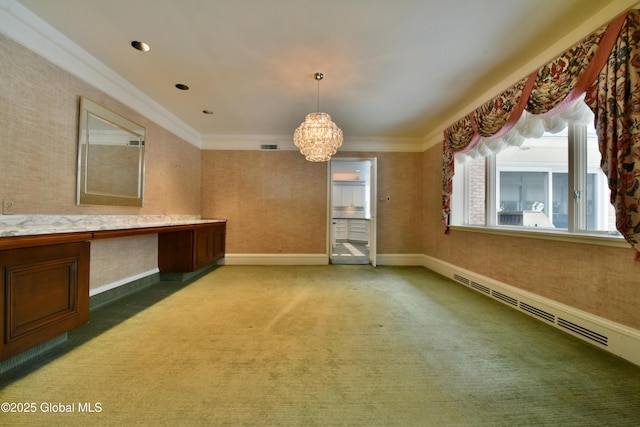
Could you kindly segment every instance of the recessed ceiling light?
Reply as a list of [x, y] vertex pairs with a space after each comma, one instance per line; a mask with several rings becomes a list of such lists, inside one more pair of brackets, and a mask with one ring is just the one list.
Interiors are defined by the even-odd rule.
[[144, 52], [148, 52], [150, 50], [150, 46], [147, 44], [143, 42], [139, 41], [132, 41], [131, 44], [132, 47], [136, 49]]
[[181, 90], [189, 90], [189, 88], [188, 86], [184, 84], [179, 83], [175, 85], [175, 87]]
[[214, 113], [213, 111], [205, 109], [206, 110], [201, 111], [205, 114], [209, 115], [213, 115]]

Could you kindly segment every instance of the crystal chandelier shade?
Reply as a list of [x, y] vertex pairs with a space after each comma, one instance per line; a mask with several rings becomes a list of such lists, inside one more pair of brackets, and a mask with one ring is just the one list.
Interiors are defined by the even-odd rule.
[[[341, 129], [333, 122], [328, 114], [319, 111], [307, 115], [304, 122], [295, 130], [293, 138], [295, 146], [297, 146], [308, 161], [317, 162], [326, 162], [335, 154], [343, 142], [343, 134]], [[317, 73], [313, 76], [318, 82], [318, 111], [319, 109], [319, 82], [323, 77], [323, 73]]]
[[343, 134], [341, 129], [333, 122], [328, 114], [321, 112], [315, 112], [307, 115], [304, 122], [294, 131], [294, 144], [299, 148], [301, 153], [305, 156], [306, 160], [314, 162], [323, 162], [327, 161], [336, 153], [338, 148], [342, 145], [343, 139]]

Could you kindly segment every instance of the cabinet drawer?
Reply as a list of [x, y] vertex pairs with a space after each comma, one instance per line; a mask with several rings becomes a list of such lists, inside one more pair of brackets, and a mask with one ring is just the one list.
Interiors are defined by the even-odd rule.
[[333, 220], [334, 234], [334, 238], [337, 239], [345, 239], [345, 241], [348, 237], [348, 220], [342, 219], [335, 219]]
[[369, 235], [369, 222], [361, 220], [349, 220], [349, 224], [348, 239], [356, 241], [368, 241]]

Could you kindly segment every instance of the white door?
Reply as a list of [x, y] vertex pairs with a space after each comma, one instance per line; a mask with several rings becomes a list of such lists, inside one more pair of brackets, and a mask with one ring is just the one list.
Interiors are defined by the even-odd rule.
[[369, 238], [369, 257], [370, 263], [373, 267], [377, 267], [376, 258], [377, 226], [376, 228], [377, 220], [377, 158], [372, 158], [371, 161], [370, 166], [369, 198], [370, 203]]
[[329, 189], [329, 262], [335, 264], [369, 264], [376, 266], [376, 186], [377, 164], [376, 158], [333, 158], [329, 164], [329, 177], [328, 181]]

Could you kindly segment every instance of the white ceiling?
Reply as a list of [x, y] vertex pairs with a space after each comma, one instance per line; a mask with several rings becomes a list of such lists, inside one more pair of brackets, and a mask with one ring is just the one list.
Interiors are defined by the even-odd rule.
[[[317, 82], [312, 78], [315, 72], [325, 73], [320, 86], [320, 110], [328, 113], [348, 137], [423, 138], [441, 127], [457, 112], [504, 79], [614, 0], [325, 0], [321, 2], [301, 0], [19, 0], [26, 7], [191, 127], [203, 138], [225, 135], [291, 135], [307, 114], [316, 110]], [[146, 41], [152, 48], [147, 54], [130, 48], [131, 40]], [[189, 92], [175, 89], [176, 82], [190, 86]], [[213, 115], [202, 114], [203, 109], [213, 110]]]

